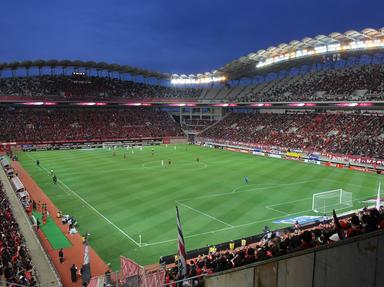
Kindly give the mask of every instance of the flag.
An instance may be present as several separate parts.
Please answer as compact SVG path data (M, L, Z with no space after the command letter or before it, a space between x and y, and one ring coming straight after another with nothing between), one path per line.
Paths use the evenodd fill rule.
M342 229L341 225L337 216L335 210L333 210L333 218L335 226L335 228L340 240L343 240L344 238L344 233Z
M89 264L89 247L87 241L85 241L84 244L84 254L83 263L84 265Z
M89 246L87 240L85 240L83 245L84 247L84 253L82 271L82 279L83 283L89 283L91 278L90 262L89 253Z
M142 286L149 287L162 287L164 284L165 274L165 270L158 270L155 272L147 274L143 274L141 279L142 285Z
M180 220L178 207L176 205L176 216L178 232L178 245L179 265L179 274L183 277L187 276L186 275L186 255L184 238L183 236L181 222Z
M87 287L104 287L104 277L102 276L100 277L93 277L88 284Z
M379 182L378 192L376 202L376 209L379 210L380 210L381 202L380 190L381 186L381 182Z
M134 276L138 276L143 268L143 267L138 264L132 260L128 258L121 256L120 258L120 262L122 275L124 278Z

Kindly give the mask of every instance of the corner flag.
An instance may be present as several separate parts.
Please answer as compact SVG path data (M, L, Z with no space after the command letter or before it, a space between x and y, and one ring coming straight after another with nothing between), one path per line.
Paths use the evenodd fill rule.
M176 216L178 232L178 245L179 265L179 274L181 274L183 278L184 277L186 276L186 255L184 238L183 236L181 222L180 220L178 207L176 205Z
M378 192L377 194L376 205L376 209L379 210L381 205L381 198L380 194L381 182L379 182Z

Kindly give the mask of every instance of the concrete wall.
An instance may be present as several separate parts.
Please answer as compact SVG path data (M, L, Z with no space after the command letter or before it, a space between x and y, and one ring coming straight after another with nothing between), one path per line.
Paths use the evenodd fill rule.
M205 287L230 287L232 286L267 287L361 287L370 286L375 287L384 286L384 231L379 231L364 236L337 243L331 246L325 246L311 250L303 251L276 259L272 259L262 263L257 263L252 265L211 275L205 279Z

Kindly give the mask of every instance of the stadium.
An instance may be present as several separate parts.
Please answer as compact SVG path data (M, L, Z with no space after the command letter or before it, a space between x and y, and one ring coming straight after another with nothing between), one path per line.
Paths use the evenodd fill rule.
M369 29L309 37L258 50L214 70L197 74L172 74L112 63L58 59L0 63L0 118L1 166L1 216L3 281L12 286L163 286L360 286L383 286L384 214L381 186L384 173L384 29ZM74 264L81 270L81 275L74 273L76 281L68 275ZM370 265L365 272L353 272L354 268Z

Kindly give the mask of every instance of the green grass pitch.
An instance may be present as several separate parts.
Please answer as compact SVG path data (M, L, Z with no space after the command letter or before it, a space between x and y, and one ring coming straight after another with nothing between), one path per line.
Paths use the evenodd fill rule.
M177 234L175 214L175 204L179 206L187 250L236 239L260 233L265 224L274 229L287 226L283 224L274 224L272 220L294 215L315 215L311 210L312 194L340 188L353 193L354 207L362 207L361 200L376 197L378 175L250 155L194 146L176 145L154 147L154 156L150 147L133 150L117 149L114 157L112 152L105 149L31 152L19 152L19 159L24 167L56 205L65 213L75 216L79 223L81 233L91 232L90 244L106 262L112 262L112 269L119 269L119 256L123 255L143 264L158 262L159 256L177 253ZM52 169L60 181L55 186L47 172ZM161 160L171 160L171 166L161 167ZM249 184L245 184L244 176L249 176ZM40 168L35 163L36 159L40 159ZM198 164L196 157L201 158Z

